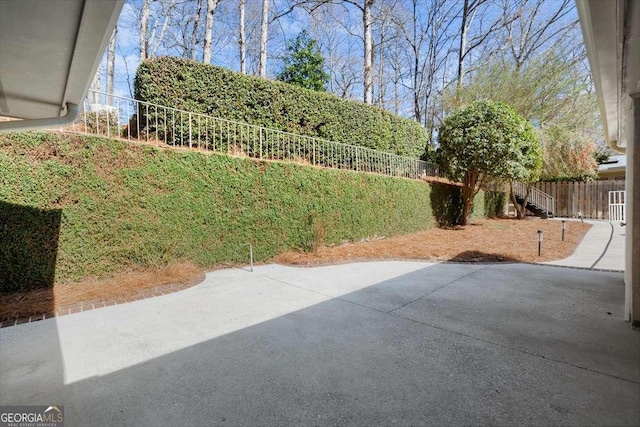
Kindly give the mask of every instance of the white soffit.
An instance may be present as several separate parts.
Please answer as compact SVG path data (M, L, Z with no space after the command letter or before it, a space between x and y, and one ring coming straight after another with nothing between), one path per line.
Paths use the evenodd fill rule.
M125 0L0 0L0 115L23 119L40 119L59 118L67 115L69 106L81 104L101 59Z
M576 2L585 45L587 50L588 57L600 108L606 141L618 141L619 97L619 73L617 21L618 23L617 1L605 1L577 0Z
M614 148L619 147L622 151L626 145L625 129L627 112L630 102L630 96L640 96L640 0L575 0L599 103L606 138Z

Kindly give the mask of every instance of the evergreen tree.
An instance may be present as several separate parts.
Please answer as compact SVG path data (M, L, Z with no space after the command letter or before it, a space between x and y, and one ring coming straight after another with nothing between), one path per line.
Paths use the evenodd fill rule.
M303 30L292 42L288 43L284 60L284 68L276 77L278 80L316 91L326 91L326 85L329 80L329 76L324 69L324 59L317 45L317 41L310 37L306 30Z
M487 100L481 100L459 109L447 116L439 130L439 135L442 163L450 178L460 181L463 185L462 195L463 199L463 214L459 224L467 225L472 211L474 198L483 186L490 181L495 180L531 182L537 181L542 167L542 149L536 132L532 125L506 104ZM520 219L524 208L517 210Z

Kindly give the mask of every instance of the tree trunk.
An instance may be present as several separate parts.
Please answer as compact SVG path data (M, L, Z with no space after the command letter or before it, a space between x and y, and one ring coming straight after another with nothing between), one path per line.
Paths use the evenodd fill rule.
M107 103L108 105L113 106L114 82L115 56L116 41L117 31L117 25L114 29L110 39L107 55L107 69L106 74L107 82L106 80Z
M148 58L148 39L147 37L150 8L149 4L150 0L143 0L142 5L140 24L139 38L140 56L140 61L143 61Z
M463 210L460 225L467 225L469 222L471 214L473 210L474 198L480 187L477 183L481 182L479 174L477 171L472 170L466 172L463 182L462 197L463 195Z
M463 13L461 19L461 28L457 67L456 99L456 104L459 104L460 100L460 95L462 88L463 79L464 71L464 59L466 54L465 49L466 49L467 35L468 30L467 21L469 13L469 0L464 0Z
M190 46L190 55L192 60L196 60L196 52L197 36L197 32L199 24L202 7L202 0L197 0L196 11L193 18L194 20L192 31L192 34Z
M463 189L463 211L461 220L460 225L468 225L473 209L473 205L475 193L475 187L469 187L465 186Z
M413 69L413 100L414 112L415 120L420 123L422 115L421 104L421 96L419 86L419 56L414 48Z
M518 203L515 194L513 190L513 184L514 183L510 182L510 195L511 201L516 211L516 218L521 219L525 218L526 214L526 207L531 191L532 185L527 183L526 188L526 192L522 204Z
M245 0L239 0L239 38L240 60L240 69L241 73L246 74L246 40L245 17Z
M91 84L91 89L95 92L92 92L90 99L90 103L95 104L101 103L100 102L100 94L96 93L101 90L100 89L100 83L101 71L99 66L95 74Z
M372 26L371 7L375 0L364 0L363 15L364 37L364 70L363 74L364 84L364 102L367 104L372 104L373 100L373 88L372 61L373 57Z
M418 9L417 0L412 1L412 33L411 48L413 56L413 103L415 120L420 123L422 115L421 106L421 98L419 77L420 69L420 57L419 52L417 31L418 23Z
M219 0L207 0L207 10L206 15L205 34L203 56L203 62L206 64L211 64L212 37L212 31L214 19L214 15L217 7L219 3Z
M394 67L394 109L393 111L395 115L399 115L400 101L399 89L400 73L400 69L398 66Z
M262 11L261 29L260 46L259 73L260 77L266 78L267 54L268 25L269 5L269 0L263 0Z
M385 69L384 46L386 34L385 28L383 27L380 32L380 38L378 46L378 52L377 57L372 61L372 65L375 67L376 61L378 65L377 68L378 69L377 76L377 84L378 88L377 90L377 94L374 93L375 97L377 98L376 103L380 108L384 108L385 99L386 95L385 84Z

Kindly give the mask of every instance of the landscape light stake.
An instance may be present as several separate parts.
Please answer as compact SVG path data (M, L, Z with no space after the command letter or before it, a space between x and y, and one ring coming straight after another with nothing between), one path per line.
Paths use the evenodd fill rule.
M562 220L562 241L566 240L565 239L566 222L566 220Z
M542 243L543 239L543 232L542 230L538 230L538 256L541 256Z
M253 272L253 245L250 243L240 244L241 247L247 247L248 245L249 253L249 258L250 268L250 272Z

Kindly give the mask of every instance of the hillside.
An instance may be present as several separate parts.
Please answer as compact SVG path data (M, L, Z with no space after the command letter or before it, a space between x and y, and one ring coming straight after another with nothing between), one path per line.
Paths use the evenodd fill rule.
M247 262L247 243L253 243L256 260L265 260L285 250L311 250L318 245L358 240L375 236L393 236L430 228L434 223L430 206L430 185L419 181L324 169L279 162L267 162L134 144L122 141L58 133L24 133L0 136L0 222L5 229L0 238L0 290L7 291L38 287L91 277L103 277L126 269L162 265L175 260L189 260L203 268L224 262Z

